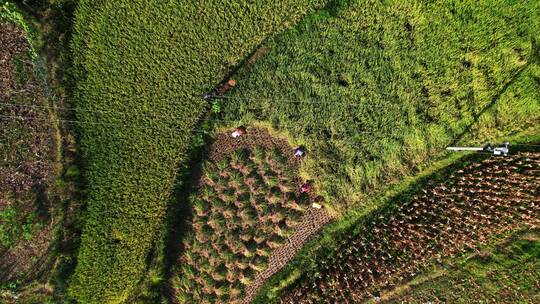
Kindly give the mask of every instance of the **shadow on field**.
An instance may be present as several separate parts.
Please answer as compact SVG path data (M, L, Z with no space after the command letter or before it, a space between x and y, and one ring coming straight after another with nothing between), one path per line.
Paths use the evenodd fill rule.
M532 46L530 55L526 63L515 72L510 78L492 98L491 101L478 112L473 115L473 121L460 133L456 136L451 145L457 145L465 136L471 132L472 128L479 120L482 115L493 108L496 105L500 98L506 91L521 75L530 65L536 63L540 63L540 55L539 46L534 38L531 42Z
M206 147L212 144L212 140L207 140L205 145L192 152L188 164L179 169L177 176L177 183L170 200L167 213L166 234L167 232L164 251L165 256L164 267L164 282L162 286L162 294L166 296L170 301L174 303L174 291L170 283L171 280L175 274L176 267L179 263L178 260L184 250L183 241L186 235L190 233L192 229L190 223L192 218L193 210L188 197L196 191L202 172L202 164L206 157Z

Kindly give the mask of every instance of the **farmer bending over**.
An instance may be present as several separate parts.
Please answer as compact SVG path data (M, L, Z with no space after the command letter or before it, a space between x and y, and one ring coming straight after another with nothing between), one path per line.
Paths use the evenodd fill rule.
M243 135L247 134L246 128L243 126L238 126L231 134L231 135L233 138L237 138Z
M295 149L294 150L294 156L298 158L301 158L305 156L305 148L302 146L299 147Z
M300 193L309 193L311 189L311 184L308 182L307 182L303 184L300 189Z

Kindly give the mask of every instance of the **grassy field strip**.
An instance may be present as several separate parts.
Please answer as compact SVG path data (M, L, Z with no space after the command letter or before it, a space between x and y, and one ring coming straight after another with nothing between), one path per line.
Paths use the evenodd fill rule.
M422 277L413 279L412 281L402 285L392 290L387 292L383 292L380 296L380 301L387 301L398 296L407 292L426 282L432 281L442 277L447 274L447 270L443 269L438 270L433 272L428 275L423 275ZM374 299L367 301L367 303L374 303Z

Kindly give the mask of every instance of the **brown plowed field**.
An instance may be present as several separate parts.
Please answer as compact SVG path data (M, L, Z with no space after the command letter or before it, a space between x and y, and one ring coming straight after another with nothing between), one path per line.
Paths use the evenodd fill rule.
M412 197L401 202L399 206L388 208L375 215L359 226L356 232L342 238L337 253L329 258L318 261L319 274L304 278L298 286L283 297L281 302L289 304L304 303L356 303L369 299L383 290L391 288L413 277L422 265L444 257L462 252L465 248L474 248L487 240L491 234L503 232L521 225L539 226L540 222L540 153L520 153L506 158L490 158L468 166L452 175L447 181L429 186Z

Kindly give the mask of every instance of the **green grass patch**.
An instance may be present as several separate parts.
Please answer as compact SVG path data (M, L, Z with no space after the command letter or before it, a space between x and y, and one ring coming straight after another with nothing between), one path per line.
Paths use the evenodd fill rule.
M213 0L180 2L146 1L95 1L81 0L77 10L72 44L74 69L73 74L77 83L73 100L77 110L77 119L85 123L79 128L81 149L86 163L83 173L88 185L87 192L88 203L77 265L69 290L72 297L83 303L118 303L126 299L143 275L148 254L162 222L178 165L185 160L185 153L190 142L191 132L206 105L198 96L216 86L226 75L267 37L291 25L310 8L324 2L307 0L239 2Z
M486 141L520 132L538 124L540 117L540 68L537 63L538 51L533 45L540 32L539 3L508 1L341 1L329 9L309 16L300 25L268 42L268 55L240 72L236 87L227 98L221 100L219 117L230 125L237 121L247 124L259 120L267 121L273 128L285 131L307 146L310 156L302 168L312 176L328 201L335 201L338 209L364 201L370 191L426 167L448 145L454 142L482 144Z
M28 241L31 240L35 232L42 227L42 223L36 221L37 215L35 212L24 212L18 211L16 207L10 206L0 211L0 245L5 249L11 249L20 240L24 240Z

